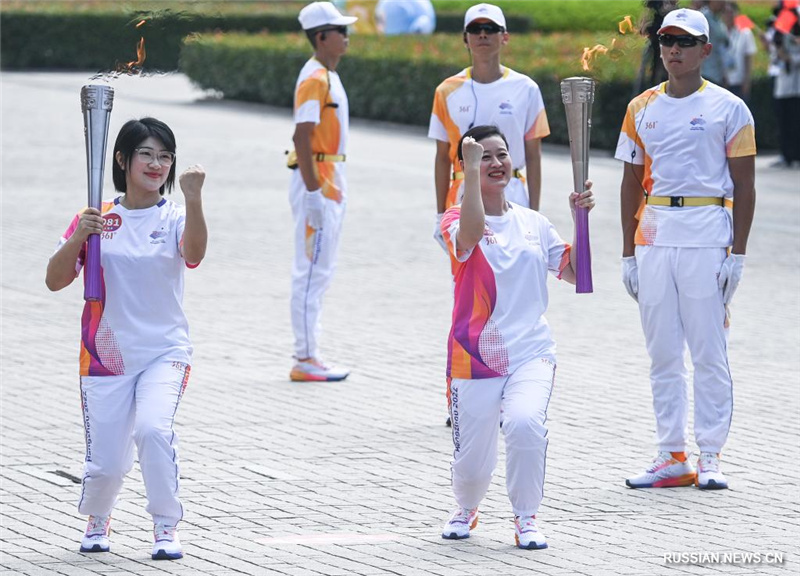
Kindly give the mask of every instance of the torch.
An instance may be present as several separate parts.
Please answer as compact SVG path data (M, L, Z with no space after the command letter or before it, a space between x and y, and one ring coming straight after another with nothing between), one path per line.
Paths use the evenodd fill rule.
M589 148L591 124L591 112L594 99L595 82L589 77L570 77L560 83L562 98L566 113L573 174L574 191L581 192L585 189L585 182L588 178ZM586 208L576 207L576 247L577 251L576 293L593 293L588 220L588 212Z
M88 185L88 206L101 210L104 171L104 163L110 116L113 104L114 89L108 86L96 85L86 85L81 88L81 105L84 121L84 130L86 145ZM95 233L88 237L85 270L84 300L89 301L101 301L102 291L100 249L101 237Z

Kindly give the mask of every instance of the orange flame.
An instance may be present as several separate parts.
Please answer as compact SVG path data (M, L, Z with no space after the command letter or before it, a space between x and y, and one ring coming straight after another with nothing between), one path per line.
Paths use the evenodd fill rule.
M583 53L580 60L582 67L584 71L589 71L591 68L591 62L596 58L598 54L603 54L607 53L609 49L602 44L598 44L591 48L585 47Z
M141 68L146 58L145 41L143 37L141 37L136 49L137 55L137 59L121 65L118 65L116 72L119 74L132 74L130 75L141 73Z
M627 32L634 32L634 26L631 19L631 15L626 15L618 24L619 33L624 34Z

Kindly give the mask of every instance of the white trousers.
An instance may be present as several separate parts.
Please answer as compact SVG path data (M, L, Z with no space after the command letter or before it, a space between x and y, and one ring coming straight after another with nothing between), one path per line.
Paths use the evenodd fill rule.
M637 246L635 251L639 278L639 308L648 352L651 359L650 373L659 451L684 451L687 445L689 400L688 389L688 374L684 359L687 344L694 368L694 433L700 451L719 453L727 441L733 410L733 394L727 354L728 331L725 327L725 310L717 277L726 253L725 248L686 248Z
M502 426L506 447L506 485L515 516L536 515L543 496L546 452L548 441L546 423L548 406L554 381L555 365L546 359L535 359L525 364L509 376L487 379L452 379L450 385L450 406L454 447L454 457L451 464L452 486L456 502L460 507L471 509L478 506L489 487L498 457L497 440L502 409Z
M134 460L133 448L135 443L144 482L148 504L146 509L156 523L177 524L183 516L183 508L179 499L178 439L173 427L175 414L189 377L190 366L180 362L162 361L135 375L96 377L81 377L81 395L86 444L85 469L78 509L83 515L111 515L126 475L132 468Z
M296 172L290 191L290 201L295 223L295 254L292 270L291 305L291 317L295 340L295 358L317 357L321 325L320 320L323 297L332 279L336 265L346 201L339 203L326 198L325 219L323 229L315 231L307 226L303 197L307 190Z

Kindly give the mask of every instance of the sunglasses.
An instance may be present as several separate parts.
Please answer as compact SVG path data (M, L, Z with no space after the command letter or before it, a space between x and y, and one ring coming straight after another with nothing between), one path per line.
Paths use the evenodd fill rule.
M468 25L465 29L467 33L475 35L479 34L483 32L487 34L487 35L500 33L500 32L504 31L504 28L492 22L486 23L472 23Z
M679 47L686 48L690 48L695 46L699 43L705 44L705 41L697 37L690 35L679 35L663 34L658 37L660 46L671 47L677 43Z
M337 27L332 27L319 30L319 32L323 33L333 31L337 32L346 37L348 36L348 30L347 26L335 26Z

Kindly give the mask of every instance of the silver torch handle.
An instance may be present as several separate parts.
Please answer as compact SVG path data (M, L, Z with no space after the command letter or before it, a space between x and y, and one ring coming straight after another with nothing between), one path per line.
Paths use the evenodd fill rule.
M585 190L585 182L588 178L589 153L592 107L594 101L595 83L593 79L584 77L571 77L562 81L560 87L566 114L573 174L573 190L579 192ZM588 210L581 208L576 208L576 256L577 260L576 279L576 293L593 293L591 267L591 257L589 237Z
M84 131L86 146L88 186L88 205L99 210L102 204L105 155L107 144L110 116L113 105L114 89L108 86L100 85L86 85L81 88L81 106L84 122ZM103 297L103 287L100 257L100 235L92 234L88 238L84 277L84 300L89 301L100 301Z

